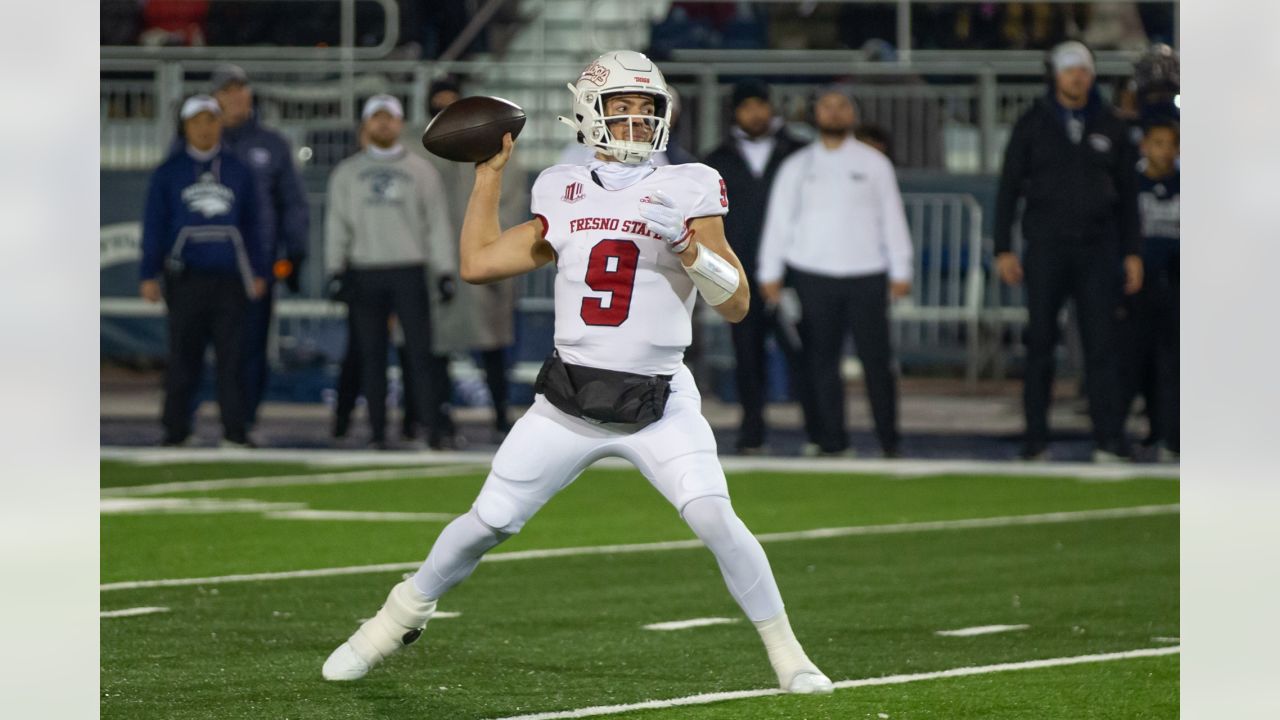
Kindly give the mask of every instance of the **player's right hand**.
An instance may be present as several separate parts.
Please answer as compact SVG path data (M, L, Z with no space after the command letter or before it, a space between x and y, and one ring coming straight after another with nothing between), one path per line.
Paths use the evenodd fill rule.
M492 157L480 163L477 163L477 171L485 170L497 173L501 173L511 156L514 145L514 141L510 133L505 133L503 137L503 147L501 151Z

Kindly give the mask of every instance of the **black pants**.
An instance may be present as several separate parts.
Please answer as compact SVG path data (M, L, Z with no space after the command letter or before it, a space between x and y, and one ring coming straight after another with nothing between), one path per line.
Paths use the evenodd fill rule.
M509 385L507 377L507 348L498 348L479 351L485 374L486 381L493 404L495 416L495 429L502 434L509 431L511 427L508 408L509 398Z
M244 338L242 352L243 375L241 385L244 395L246 426L251 429L256 423L258 411L268 385L269 369L267 350L274 303L274 281L268 277L266 294L261 298L248 301L243 322ZM202 381L202 373L198 373L194 380L196 391L192 395L190 409L193 418L197 410L200 400L198 391Z
M812 394L807 383L807 373L797 371L800 366L799 347L786 338L786 334L779 329L776 316L767 309L757 287L751 287L751 302L748 313L742 321L730 325L735 354L735 381L742 412L741 424L736 445L739 449L760 447L764 444L767 431L764 416L768 378L766 340L772 333L787 358L792 393L801 404L807 424L812 417ZM810 428L806 425L810 442L817 442Z
M406 384L406 405L412 404L417 417L428 419L428 440L434 443L438 438L434 409L434 384L429 380L428 363L431 352L430 345L431 329L425 267L420 265L396 268L351 270L353 290L349 310L359 361L360 388L366 399L373 441L383 443L386 439L387 410L386 405L389 331L388 323L392 313L397 317L405 336L405 352L402 358L402 372L413 379Z
M1150 264L1145 268L1143 288L1137 295L1126 298L1123 304L1124 316L1119 328L1123 362L1120 374L1122 388L1121 409L1126 415L1135 397L1142 394L1150 429L1147 443L1160 444L1173 451L1179 451L1180 436L1179 349L1179 275L1177 254L1157 264Z
M164 286L168 315L168 343L169 349L162 417L166 442L182 442L192 431L192 402L198 387L206 348L212 341L216 362L216 391L225 440L243 443L246 439L246 417L242 384L243 376L242 358L244 335L242 325L248 301L242 278L234 275L208 275L189 272L166 276Z
M788 282L797 292L801 307L800 335L804 360L811 387L816 441L823 452L841 452L849 446L846 429L844 385L840 370L845 340L851 329L857 355L862 365L866 389L880 446L887 452L897 451L900 439L897 421L897 379L892 364L888 312L888 279L886 273L842 278L817 275L790 269Z
M337 380L334 426L333 431L335 436L345 436L349 428L350 420L361 392L361 380L362 376L359 353L349 311L347 344ZM407 439L415 436L414 428L418 421L412 410L412 403L407 400L413 392L409 387L412 383L411 375L403 370L409 366L404 345L396 346L398 364L402 369L403 396L402 435Z
M1122 446L1123 413L1120 402L1115 314L1122 292L1122 280L1119 257L1115 249L1105 245L1057 246L1031 243L1023 260L1028 312L1028 323L1025 336L1027 355L1023 394L1027 445L1038 450L1046 446L1049 439L1048 414L1055 371L1055 350L1059 340L1059 314L1068 297L1074 301L1085 358L1088 400L1095 444L1101 449L1116 450Z

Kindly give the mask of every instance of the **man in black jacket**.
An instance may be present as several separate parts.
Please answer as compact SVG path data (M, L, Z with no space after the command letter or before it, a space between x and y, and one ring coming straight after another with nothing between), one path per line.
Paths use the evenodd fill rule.
M1026 432L1023 459L1044 459L1049 437L1047 418L1054 373L1054 353L1058 338L1058 315L1068 296L1074 299L1084 348L1095 461L1114 461L1125 454L1117 372L1114 312L1121 289L1129 295L1141 289L1142 277L1134 152L1126 124L1102 103L1095 89L1092 54L1083 44L1071 41L1056 46L1050 53L1051 89L1016 122L1005 155L996 206L995 243L997 270L1003 281L1013 286L1025 280L1029 315L1024 393ZM1022 260L1012 251L1011 237L1019 198L1026 200L1020 227L1027 244Z
M757 80L744 80L735 85L732 97L734 121L729 138L706 157L704 163L720 172L734 208L725 218L725 230L728 241L741 261L751 289L751 306L745 320L731 326L736 358L736 385L744 413L736 448L745 455L763 452L765 436L764 410L767 375L765 343L767 335L776 328L774 314L766 309L756 283L757 260L766 207L775 175L783 160L804 144L784 131L782 118L774 117L767 84ZM793 349L785 338L779 336L779 343L789 352ZM802 403L807 401L803 388L796 388Z

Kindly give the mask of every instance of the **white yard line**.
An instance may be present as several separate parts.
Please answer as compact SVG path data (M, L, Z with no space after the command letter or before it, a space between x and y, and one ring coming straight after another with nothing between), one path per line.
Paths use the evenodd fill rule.
M298 509L274 511L264 513L264 517L276 519L323 521L362 521L385 522L449 522L458 515L447 513L388 512L366 511L345 511Z
M642 626L643 629L654 631L670 631L716 625L731 624L738 622L737 618L713 617L706 618L696 618L684 620L655 623Z
M118 618L160 613L164 613L169 611L169 607L137 607L111 611L104 611L100 612L100 618Z
M944 630L936 631L935 635L946 637L968 637L1024 630L1031 626L1024 624L1017 625L994 625L970 627L952 630Z
M1148 648L1119 652L996 664L983 666L965 667L939 671L840 681L833 684L840 689L899 684L1013 671L1038 669L1170 655L1180 653L1180 647ZM711 693L676 698L606 706L598 706L562 711L545 712L505 717L497 720L561 720L619 714L641 710L670 708L784 694L782 690L775 688Z
M1170 504L1026 515L813 529L801 531L760 534L755 537L762 543L854 536L891 534L1077 522L1104 519L1118 519L1179 513L1179 504ZM339 567L292 571L243 574L197 578L181 578L115 582L100 585L100 591L249 582L397 571L416 570L422 561ZM559 557L668 551L703 547L700 540L690 539L673 541L595 546L586 546L490 553L481 558L483 562L504 562Z
M1177 479L1180 473L1178 465L1150 464L1101 465L1084 463L911 459L841 459L785 457L745 457L726 455L720 458L724 469L731 472L762 471L805 473L861 473L905 477L945 474L975 474L1009 476L1078 478L1097 481L1149 478ZM326 450L184 448L180 449L104 447L100 449L100 458L146 464L217 462L295 462L321 467L336 467L360 465L402 465L420 468L443 465L462 465L483 472L493 460L492 452L393 452ZM618 458L606 458L593 466L607 468L631 468L630 463Z
M235 478L167 483L109 488L101 489L102 497L125 497L159 495L172 493L265 487L326 485L384 481L425 477L447 477L483 471L478 465L448 465L428 467L399 468L333 473Z
M1154 637L1150 639L1154 642L1173 643L1180 643L1180 637Z
M244 499L198 498L120 498L113 497L100 499L100 514L197 513L202 514L235 513L256 513L303 510L307 507L305 503L290 502L286 503Z

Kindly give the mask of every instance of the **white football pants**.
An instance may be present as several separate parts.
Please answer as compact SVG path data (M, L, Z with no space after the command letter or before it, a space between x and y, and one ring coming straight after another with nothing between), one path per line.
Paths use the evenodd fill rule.
M604 425L566 415L539 394L528 412L517 421L496 454L487 480L469 512L450 523L442 532L413 581L426 597L436 599L471 573L484 553L519 531L541 507L595 461L605 457L622 457L631 462L676 509L694 532L715 555L730 592L751 621L762 621L782 613L783 604L764 550L733 511L712 430L701 413L699 395L691 373L684 366L672 379L672 392L661 420L639 430L623 425Z

